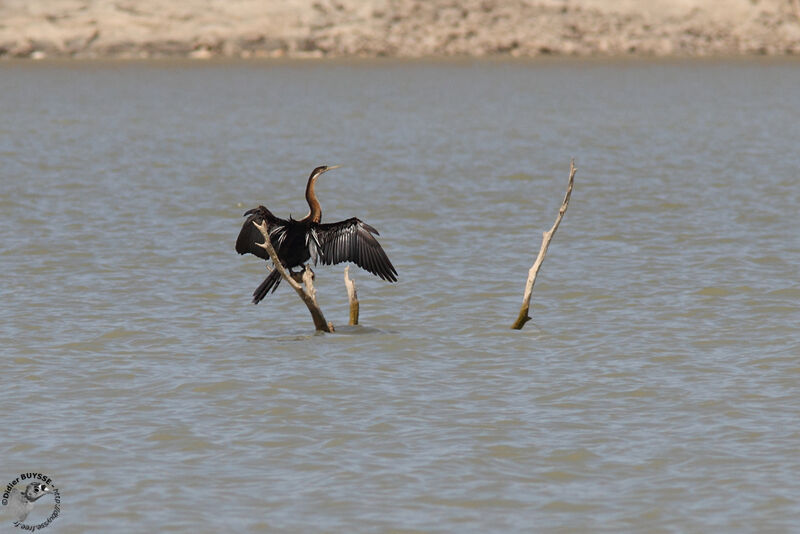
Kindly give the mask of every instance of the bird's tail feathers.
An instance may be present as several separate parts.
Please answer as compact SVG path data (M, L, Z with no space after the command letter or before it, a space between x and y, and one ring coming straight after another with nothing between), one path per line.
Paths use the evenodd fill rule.
M269 292L274 292L277 288L281 279L281 275L274 267L272 271L258 287L253 294L253 304L257 304L266 297Z

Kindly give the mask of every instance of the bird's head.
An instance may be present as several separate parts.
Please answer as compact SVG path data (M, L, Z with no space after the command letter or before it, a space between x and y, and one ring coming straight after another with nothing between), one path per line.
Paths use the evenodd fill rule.
M326 172L340 167L342 165L334 165L330 166L325 165L317 167L312 171L311 176L315 178Z

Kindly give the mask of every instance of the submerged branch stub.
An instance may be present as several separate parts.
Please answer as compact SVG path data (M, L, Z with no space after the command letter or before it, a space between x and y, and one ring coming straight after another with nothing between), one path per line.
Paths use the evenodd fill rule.
M354 281L349 276L349 265L344 268L344 282L347 290L349 302L349 325L358 325L359 311L360 306Z
M313 285L313 271L306 265L301 279L305 285L302 285L293 277L297 274L290 275L281 263L274 248L271 243L266 220L259 224L253 221L254 225L264 237L264 243L258 243L256 244L267 251L273 263L275 269L277 269L283 279L295 290L306 305L310 312L317 331L329 332L333 332L334 328L332 324L326 320L319 306L316 301L316 291Z
M543 233L542 241L538 255L531 268L530 268L523 297L523 302L517 319L510 328L520 330L530 318L529 311L533 288L537 275L548 249L550 243L567 209L573 188L574 178L577 169L575 165L574 158L571 158L570 171L566 193L553 226L547 231Z

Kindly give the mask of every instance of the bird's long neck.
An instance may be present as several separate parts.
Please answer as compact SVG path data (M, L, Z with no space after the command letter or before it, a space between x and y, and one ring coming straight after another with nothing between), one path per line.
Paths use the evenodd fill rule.
M310 212L301 221L319 223L321 220L321 206L315 194L315 184L317 179L321 173L313 172L309 178L306 189L306 199L309 205Z

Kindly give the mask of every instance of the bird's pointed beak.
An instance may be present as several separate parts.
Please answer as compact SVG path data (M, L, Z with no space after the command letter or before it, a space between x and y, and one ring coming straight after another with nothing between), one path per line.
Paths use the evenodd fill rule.
M328 166L325 171L326 172L334 169L339 168L342 166L340 165L331 165L333 166Z

